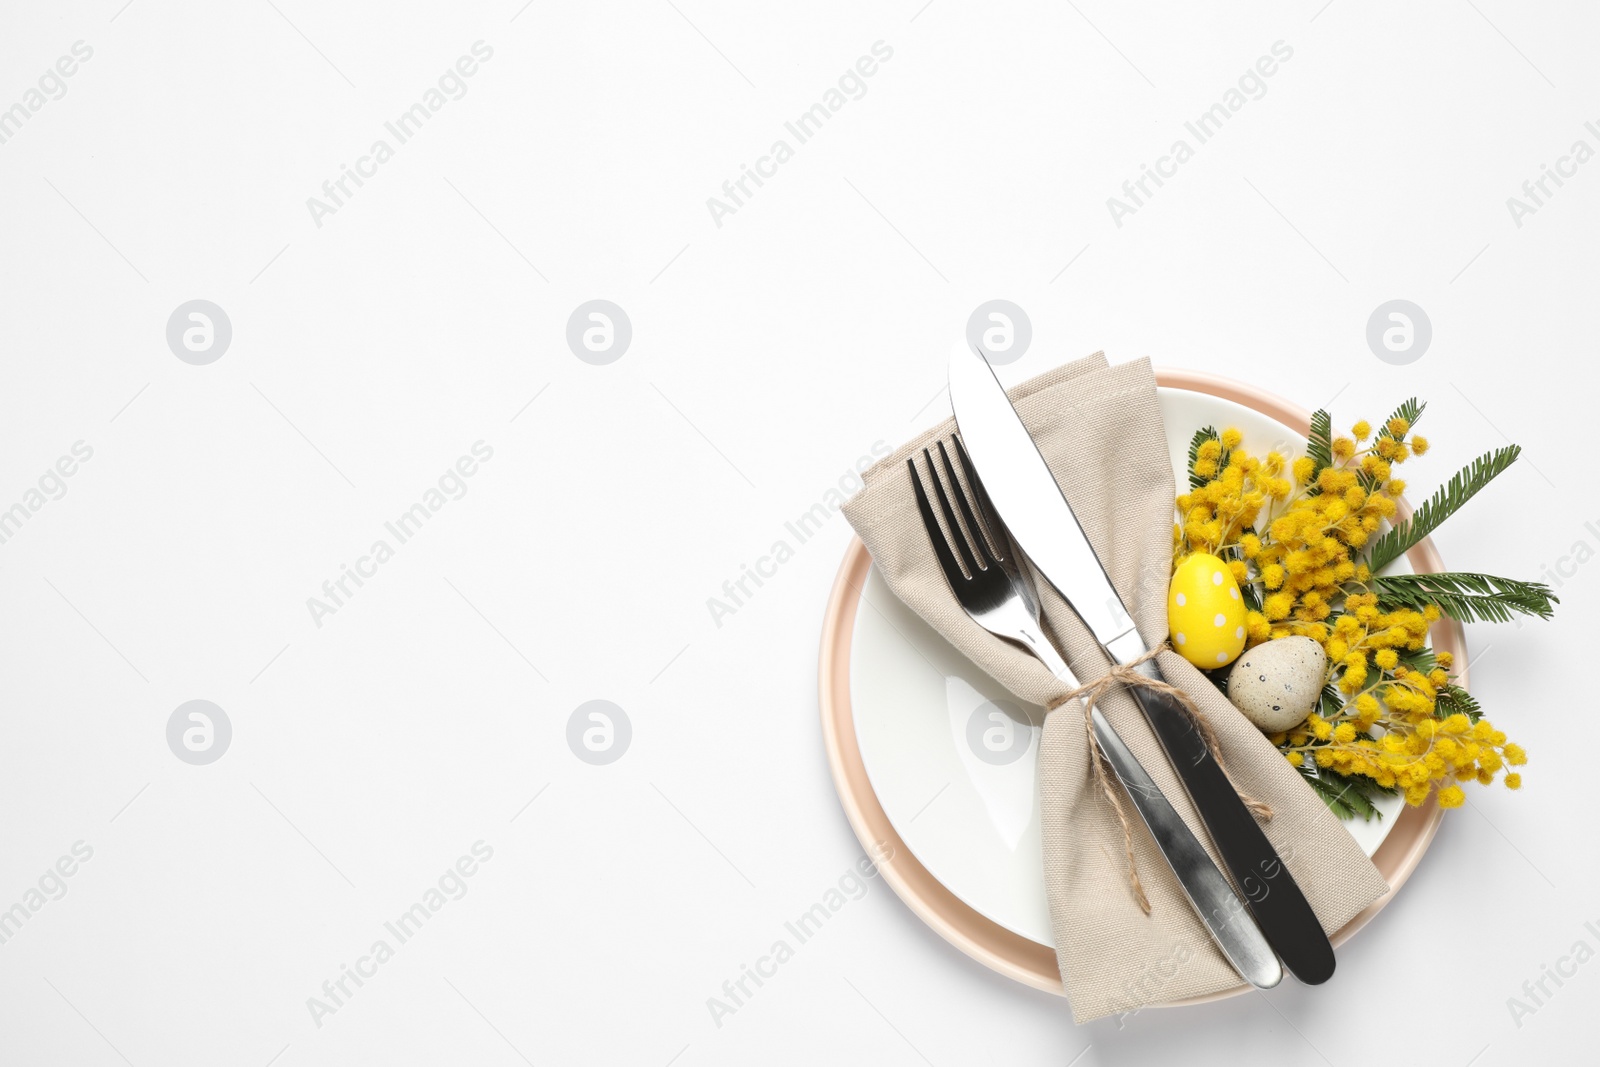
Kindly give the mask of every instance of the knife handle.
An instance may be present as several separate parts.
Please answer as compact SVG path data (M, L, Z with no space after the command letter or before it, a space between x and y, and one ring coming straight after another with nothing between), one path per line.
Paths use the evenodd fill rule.
M1333 948L1309 902L1225 774L1185 710L1169 695L1135 687L1129 687L1186 789L1215 846L1262 931L1287 968L1301 983L1316 985L1327 981L1336 969ZM1137 669L1156 678L1162 677L1153 660Z

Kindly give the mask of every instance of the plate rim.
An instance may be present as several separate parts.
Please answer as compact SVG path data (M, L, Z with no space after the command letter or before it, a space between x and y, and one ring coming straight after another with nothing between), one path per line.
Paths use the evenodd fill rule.
M851 642L871 559L859 537L852 537L831 590L824 615L819 658L818 697L823 739L836 792L856 836L901 901L927 925L962 952L992 970L1025 985L1065 997L1054 948L1017 934L977 911L946 887L915 857L894 828L871 786L856 736L850 690ZM1415 870L1437 832L1444 813L1432 797L1423 807L1406 807L1371 859L1391 888L1330 937L1334 946L1342 945L1389 903ZM1156 385L1206 394L1238 403L1309 436L1310 412L1264 389L1208 372L1156 367ZM1433 647L1455 653L1462 685L1468 686L1464 632L1460 622L1445 617L1432 629ZM1428 537L1409 550L1408 557L1416 573L1441 572L1444 563ZM1238 995L1252 988L1243 983L1230 989L1164 1002L1160 1006L1198 1004ZM1402 502L1400 518L1410 514Z

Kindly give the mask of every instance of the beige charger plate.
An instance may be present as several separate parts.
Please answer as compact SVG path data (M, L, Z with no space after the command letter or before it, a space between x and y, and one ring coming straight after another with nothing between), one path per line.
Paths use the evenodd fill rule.
M855 619L872 561L860 539L852 539L834 585L824 617L819 668L819 698L824 742L841 805L868 855L885 857L878 863L886 881L915 914L953 945L992 970L1038 989L1064 996L1054 948L1010 931L972 908L943 885L918 861L894 828L873 790L858 744L852 713L850 658ZM1391 888L1330 938L1336 947L1354 935L1393 898L1420 862L1442 819L1443 812L1431 798L1423 807L1405 807L1371 860ZM1309 436L1310 412L1247 384L1199 372L1158 368L1157 385L1213 395L1247 407ZM1435 625L1430 636L1435 649L1455 654L1460 684L1467 685L1464 634L1458 621L1446 619ZM1443 571L1443 564L1430 540L1424 539L1407 554L1417 574ZM1233 989L1166 1002L1175 1005L1203 1003L1247 992L1244 984Z

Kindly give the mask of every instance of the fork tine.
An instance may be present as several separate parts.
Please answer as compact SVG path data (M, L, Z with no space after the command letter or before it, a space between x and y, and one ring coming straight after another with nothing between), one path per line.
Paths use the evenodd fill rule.
M976 500L976 509L982 516L983 522L991 539L993 550L998 559L1005 560L1009 551L1003 531L1004 526L975 468L965 450L963 442L959 436L952 436L960 462Z
M985 568L997 562L990 552L982 529L979 524L960 482L944 443L941 439L938 444L941 459L950 484L950 491L959 506L974 553L980 558Z
M907 462L919 510L933 550L952 590L959 589L967 579L951 550L942 531L923 486L914 457L908 457Z
M929 450L925 448L923 454L932 477L933 486L950 533L949 539L958 553L969 574L976 576L982 569L974 558L951 506ZM951 491L960 496L959 486L954 486Z

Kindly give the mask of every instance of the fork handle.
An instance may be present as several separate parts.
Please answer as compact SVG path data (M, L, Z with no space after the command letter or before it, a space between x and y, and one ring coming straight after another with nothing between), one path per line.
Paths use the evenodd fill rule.
M1067 663L1049 639L1038 628L1028 627L1019 631L1016 636L1028 649L1057 679L1070 688L1076 689L1080 684Z

